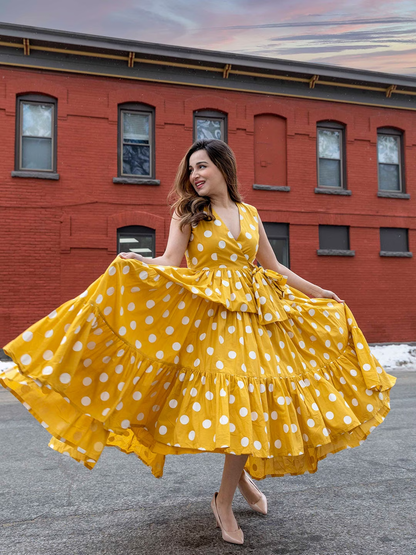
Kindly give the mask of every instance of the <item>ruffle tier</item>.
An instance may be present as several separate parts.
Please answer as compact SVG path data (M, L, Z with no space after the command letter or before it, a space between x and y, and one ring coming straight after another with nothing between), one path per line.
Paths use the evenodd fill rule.
M126 453L133 453L149 466L156 477L162 477L165 455L208 452L249 454L246 469L255 478L316 472L318 461L328 454L359 445L377 425L382 422L390 409L389 392L397 379L385 373L371 353L349 309L345 307L348 318L348 342L337 358L318 368L306 365L301 372L284 373L274 376L235 375L231 363L218 372L200 370L150 357L111 327L98 305L84 294L72 305L77 312L65 333L75 332L78 340L70 347L63 341L50 358L44 353L35 358L14 351L12 343L4 349L17 365L0 375L0 382L14 394L52 436L50 446L93 469L105 446L114 446ZM160 273L157 267L151 267L146 278L152 279ZM74 301L69 301L60 308L67 312ZM166 279L175 280L174 272L170 272ZM180 271L180 286L185 285ZM55 319L55 311L46 318Z

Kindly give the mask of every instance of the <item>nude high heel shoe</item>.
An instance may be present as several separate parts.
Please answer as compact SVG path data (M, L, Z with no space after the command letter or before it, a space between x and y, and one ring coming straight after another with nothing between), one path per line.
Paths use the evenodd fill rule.
M244 544L244 536L243 532L240 527L235 531L230 532L225 530L222 524L218 511L216 503L216 499L219 492L215 492L213 498L211 502L211 507L217 522L217 527L221 528L222 536L223 540L230 543L237 544Z
M238 483L238 488L243 496L246 500L250 507L255 511L265 515L267 514L267 499L265 495L259 490L247 472L244 470L245 477L258 492L261 496L259 500L254 503L250 503L244 494L242 488L240 487L240 483Z

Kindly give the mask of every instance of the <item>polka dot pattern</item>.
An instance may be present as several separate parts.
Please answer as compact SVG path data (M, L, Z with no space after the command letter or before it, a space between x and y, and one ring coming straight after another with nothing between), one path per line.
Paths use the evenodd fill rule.
M325 299L311 299L286 284L286 277L253 264L259 241L257 209L245 203L238 203L241 230L237 241L221 218L200 221L193 229L186 252L187 268L151 265L135 260L116 258L105 273L81 295L60 306L9 344L21 372L15 367L0 375L0 383L11 389L52 435L51 446L92 468L106 445L113 445L125 452L133 451L161 477L166 454L196 453L204 450L249 455L247 468L254 478L315 471L319 459L332 452L358 445L384 418L389 410L389 391L394 382L374 358L348 307ZM65 422L65 438L61 438L63 418Z

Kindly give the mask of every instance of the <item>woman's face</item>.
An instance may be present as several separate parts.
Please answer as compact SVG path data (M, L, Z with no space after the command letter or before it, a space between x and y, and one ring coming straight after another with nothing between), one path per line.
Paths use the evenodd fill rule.
M189 160L189 179L191 184L197 193L202 196L211 196L222 192L227 189L227 185L223 176L223 175L219 169L210 159L206 150L198 150L192 154Z

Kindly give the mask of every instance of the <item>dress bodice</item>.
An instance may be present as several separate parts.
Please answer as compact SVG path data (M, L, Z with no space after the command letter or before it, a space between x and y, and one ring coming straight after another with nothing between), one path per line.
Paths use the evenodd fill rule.
M214 212L215 220L210 221L202 220L193 228L185 255L189 272L193 277L191 291L208 299L223 304L228 310L257 313L263 323L286 320L290 308L282 302L284 295L284 286L287 278L276 272L256 265L254 261L259 247L259 222L258 213L255 207L245 203L237 203L240 215L240 236L235 238L224 223Z
M248 269L249 264L253 264L258 248L259 237L257 212L254 207L241 203L237 203L240 217L240 236L235 238L222 221L214 212L215 220L210 221L202 220L193 228L185 255L188 267L196 270L217 268Z

